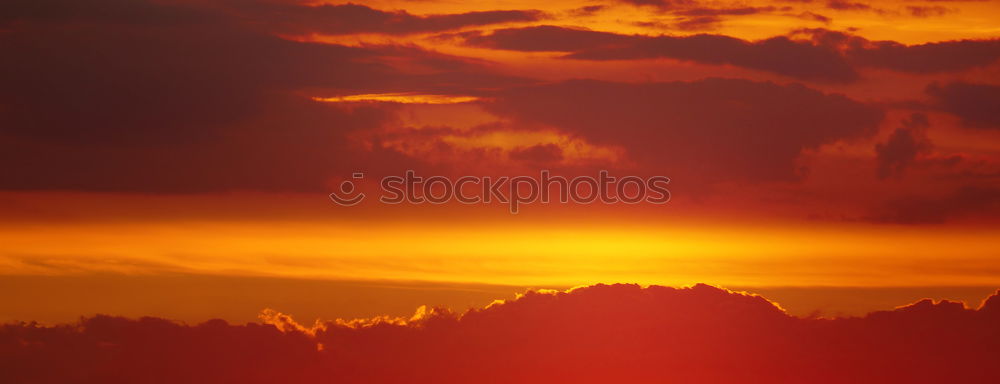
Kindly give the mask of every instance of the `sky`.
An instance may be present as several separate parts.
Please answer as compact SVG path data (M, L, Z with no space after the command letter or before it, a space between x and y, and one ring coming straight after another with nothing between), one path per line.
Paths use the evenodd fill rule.
M68 322L96 314L201 322L213 318L245 323L268 307L302 320L410 315L420 304L437 305L459 312L536 288L564 289L602 283L689 286L700 283L763 294L793 315L860 315L929 297L964 301L971 310L1000 286L1000 118L1000 4L993 1L788 1L756 2L683 0L525 1L370 1L356 2L139 0L13 0L0 4L0 164L0 299L0 321ZM563 176L668 176L670 200L667 204L527 203L514 215L504 203L382 204L377 199L381 179L411 170L423 176L537 176L544 169ZM339 206L328 198L349 180L370 197L356 206Z

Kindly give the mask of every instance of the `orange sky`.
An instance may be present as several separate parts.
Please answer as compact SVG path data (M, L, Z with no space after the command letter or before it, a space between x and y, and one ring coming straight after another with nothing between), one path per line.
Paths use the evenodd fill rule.
M133 25L112 20L129 12L111 3L109 13L12 11L0 19L0 44L21 59L0 65L1 80L14 85L0 93L0 135L4 147L0 205L0 277L199 275L208 277L439 283L523 287L564 287L605 282L686 285L702 282L731 287L1000 287L1000 237L996 236L1000 205L1000 124L988 111L998 103L1000 8L994 1L883 1L839 7L832 2L691 2L686 5L624 1L539 2L365 1L354 5L282 2L241 6L187 1L151 2ZM604 168L618 175L668 175L673 199L666 205L528 205L517 216L496 205L389 206L370 200L357 207L337 207L326 196L354 172L366 172L363 190L376 194L377 178L408 169L427 175L537 175L542 168L564 175L592 175ZM56 303L41 302L0 318L30 319ZM391 293L383 293L384 308L395 308Z
M3 268L13 274L48 275L112 272L131 274L186 273L355 280L360 279L555 286L569 286L610 281L627 281L645 284L687 285L708 279L727 286L989 286L999 284L995 252L999 243L991 228L973 224L945 226L912 226L741 218L702 218L661 213L598 211L567 213L563 211L580 207L529 206L515 217L500 207L433 207L366 214L349 210L388 209L384 207L315 207L320 213L296 212L307 217L279 217L290 212L249 213L207 209L218 218L169 213L181 204L202 204L226 197L203 198L137 198L128 204L153 205L161 218L118 216L102 210L105 221L79 217L87 212L61 211L62 220L26 221L2 224ZM232 207L249 206L274 196L244 197L230 196ZM308 207L310 196L284 195L284 200ZM99 202L95 196L70 196Z

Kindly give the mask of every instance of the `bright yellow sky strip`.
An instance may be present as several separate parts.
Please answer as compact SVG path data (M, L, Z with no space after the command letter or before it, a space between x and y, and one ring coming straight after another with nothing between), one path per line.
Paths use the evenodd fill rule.
M391 93L383 94L365 94L330 97L314 97L313 100L324 102L391 102L407 104L454 104L470 102L478 100L478 97L468 96L436 95L430 94Z
M173 272L348 279L387 279L531 285L571 285L613 281L676 285L704 282L736 286L783 286L806 285L858 286L1000 285L1000 275L989 272L1000 269L1000 240L982 231L974 231L865 226L798 229L790 227L685 226L649 226L634 228L618 225L556 228L540 224L346 223L328 224L285 222L175 222L171 223L114 223L83 225L34 225L0 228L0 271L10 274L66 274L90 272L159 273Z

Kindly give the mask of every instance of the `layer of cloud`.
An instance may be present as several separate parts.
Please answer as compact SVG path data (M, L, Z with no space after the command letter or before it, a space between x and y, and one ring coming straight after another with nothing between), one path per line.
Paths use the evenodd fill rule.
M871 41L859 36L850 35L845 33L819 29L802 31L812 35L815 42L820 45L831 46L842 52L847 59L856 66L886 69L900 72L920 74L954 72L987 66L1000 60L1000 39L964 40L943 41L912 45L908 45L892 41Z
M501 29L487 35L467 35L466 43L490 48L523 51L548 51L571 52L565 58L583 60L629 60L659 58L670 58L706 64L722 65L726 64L780 74L791 77L805 79L844 82L857 80L858 74L837 51L808 42L779 37L753 42L722 35L702 34L690 36L657 36L627 35L550 26L523 27L521 28Z
M521 51L571 51L584 50L596 46L627 44L634 37L612 33L547 25L531 27L500 29L486 35L476 32L472 32L456 35L464 39L465 43L475 46L495 49Z
M935 83L928 86L925 91L934 101L937 107L960 118L964 126L971 128L990 129L1000 129L1000 101L1000 86L996 85L959 82L953 82L944 84Z
M952 41L919 45L872 41L847 33L814 28L756 41L715 34L684 36L643 36L547 25L515 29L505 23L536 22L548 16L529 10L426 15L354 5L306 6L299 2L219 2L94 0L85 5L67 0L15 1L0 4L0 48L8 55L0 64L0 162L0 189L194 193L236 190L325 192L334 178L361 168L372 174L410 169L459 169L470 174L517 172L539 167L617 167L672 176L679 185L803 180L808 167L830 159L830 143L872 147L877 125L890 104L865 103L810 88L843 89L865 98L862 87L831 88L828 82L858 82L878 68L914 74L963 71L996 63L997 40ZM940 83L927 88L935 107L959 117L967 127L996 128L996 86L978 83ZM744 80L711 79L680 83L554 82L571 76L636 79L660 68L654 63L587 63L582 61L636 60L661 57L691 62L669 78L695 78L716 71L704 65L720 65L754 69L727 71L751 78L775 78L759 71L812 82L809 87ZM562 52L570 70L564 73L543 67L567 64L548 55L500 55L500 63L445 54L400 41L434 45L443 41L402 35L427 32L455 37L472 46L516 51ZM885 143L876 158L857 159L871 168L881 161L884 177L910 168L907 143L921 138L903 131ZM379 101L318 103L312 97L416 95L466 102L437 111ZM671 15L695 18L729 16L773 11L765 7L706 5L685 1L669 3ZM285 36L311 33L375 35L380 44L359 43L370 36L350 36L353 45L305 42ZM471 135L469 127L486 125L501 121L502 135ZM960 154L962 147L934 161L968 158L971 163L992 161L991 157ZM873 193L840 197L861 212ZM982 183L946 180L950 191ZM983 81L979 70L959 75L968 81ZM492 32L468 31L489 24L501 28ZM977 174L995 174L994 168L978 167ZM516 78L512 73L548 77L540 79ZM955 176L963 169L934 169ZM802 153L823 152L800 162ZM594 5L581 12L604 12ZM463 50L489 57L491 52Z
M765 299L703 285L682 289L628 285L600 285L563 292L530 292L518 299L457 315L444 310L422 308L410 319L380 318L302 326L289 317L270 310L261 315L266 324L231 325L218 320L190 326L154 318L134 320L103 316L82 319L78 324L49 327L14 323L0 328L0 379L6 382L60 383L193 382L230 383L306 382L385 383L396 382L487 383L615 382L654 383L667 382L874 383L897 382L920 383L986 383L998 378L992 363L1000 356L1000 295L992 296L974 311L954 302L924 300L892 311L876 312L860 318L820 319L791 317Z
M826 3L826 7L830 9L838 10L843 11L872 11L877 9L870 5L860 2L855 2L844 0L828 0Z
M275 1L259 0L218 2L214 4L198 4L182 0L144 1L99 0L85 3L69 0L10 0L0 6L0 23L29 20L34 21L73 22L83 21L100 23L125 21L130 24L172 24L177 22L236 21L255 27L262 27L271 32L294 34L317 34L336 35L365 33L401 35L452 30L466 27L515 22L537 21L546 17L543 12L535 10L502 10L480 11L451 14L415 15L404 10L388 11L354 3L309 5L293 0Z
M543 12L535 10L500 10L468 12L455 14L413 15L403 10L397 11L387 11L375 9L364 5L350 3L336 5L326 4L310 6L293 3L255 2L247 2L233 3L232 11L242 16L251 18L277 32L296 34L307 34L314 33L332 35L371 33L398 35L444 31L458 29L464 27L516 22L527 22L540 20L546 16Z
M902 224L940 224L958 218L997 211L1000 207L1000 189L994 186L974 185L967 185L944 193L932 194L927 191L913 191L904 196L894 198L884 202L864 219L872 222Z
M346 46L292 41L278 38L218 8L156 2L101 0L83 4L61 1L4 3L0 47L9 59L0 62L0 142L6 149L0 158L7 165L0 173L0 187L7 189L64 189L158 192L196 192L238 189L322 191L330 176L362 163L368 168L416 162L391 151L366 151L350 143L353 132L376 128L395 118L393 106L371 105L361 108L343 108L313 101L310 96L390 92L419 92L431 94L475 94L501 85L520 84L525 80L496 74L482 62L432 52L413 46L381 45Z
M702 34L687 36L660 36L626 35L553 26L534 26L530 27L500 29L488 34L467 33L463 35L468 44L490 48L520 51L546 51L569 52L565 58L583 60L633 60L659 58L669 58L711 65L730 65L774 73L798 79L831 82L852 82L860 79L859 70L863 68L879 68L908 73L932 73L962 71L991 64L1000 59L1000 40L972 40L948 41L915 45L906 45L891 41L870 41L859 36L823 29L803 29L789 36L778 36L756 41L750 41L722 35Z
M799 85L786 85L731 79L707 79L693 82L645 83L639 84L577 80L546 85L515 88L499 94L487 106L494 112L526 123L553 126L598 145L621 146L642 169L670 175L687 183L726 180L761 181L796 180L802 171L795 162L803 150L834 142L873 136L882 117L881 110L838 95L827 94Z
M926 115L914 113L909 119L903 121L902 127L895 129L886 142L877 144L875 148L878 167L877 174L880 179L899 176L917 160L918 155L925 153L931 149L931 143L925 134L929 124Z

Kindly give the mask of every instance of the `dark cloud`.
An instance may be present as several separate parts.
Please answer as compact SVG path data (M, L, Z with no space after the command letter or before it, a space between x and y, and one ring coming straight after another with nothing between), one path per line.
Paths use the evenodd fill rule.
M770 72L801 79L840 82L856 81L858 74L835 50L815 45L809 42L792 40L786 37L775 37L755 42L751 42L731 37L719 35L702 34L683 37L664 36L635 38L628 44L613 46L598 46L592 49L579 51L568 55L567 58L587 60L618 60L660 58L671 58L709 64L725 64Z
M673 26L678 29L691 31L698 30L710 30L718 28L725 20L726 17L735 16L742 16L769 13L775 12L778 8L769 6L767 7L744 7L718 8L696 7L673 11L672 14L676 15L677 19Z
M1000 57L1000 40L966 40L929 43L909 46L894 42L872 42L866 46L849 48L847 52L848 57L859 65L880 68L884 68L902 72L921 73L954 72L988 65L996 62Z
M900 176L916 161L918 156L929 151L932 145L925 132L930 127L926 115L915 113L908 119L903 121L901 128L896 128L885 143L879 143L875 146L877 165L877 176L881 179Z
M508 155L510 159L520 161L539 164L550 164L558 161L563 158L562 148L555 144L549 144L540 144L528 147L520 148L512 150Z
M45 328L29 325L10 325L3 327L0 354L4 356L0 380L7 382L55 383L60 382L95 383L160 382L172 381L228 383L305 382L307 373L299 369L317 358L315 342L303 334L283 333L271 325L253 324L242 326L230 325L218 319L193 326L187 326L156 318L128 319L102 316L82 320L79 325Z
M854 66L880 68L909 73L934 73L962 71L995 63L1000 57L1000 39L977 40L959 40L928 43L916 45L907 45L892 41L871 41L862 37L842 32L823 29L804 29L797 32L806 35L816 44L836 49Z
M831 18L823 15L808 11L800 13L797 17L805 20L809 20L821 22L825 24L830 24L833 20Z
M802 150L829 143L874 135L882 116L881 110L838 95L831 95L798 85L783 85L732 79L707 79L702 81L634 84L582 80L517 88L500 93L487 107L498 114L526 122L550 125L599 145L621 146L628 152L628 156L644 167L689 183L717 180L795 180L801 170L795 164Z
M893 10L876 7L865 2L857 2L846 0L828 0L825 5L828 9L845 12L870 12L882 16L898 16L900 12Z
M686 31L704 31L717 29L723 21L722 17L708 15L710 16L695 16L678 18L680 19L671 25L675 28Z
M826 7L830 9L845 11L864 11L873 10L874 8L867 4L858 2L854 2L842 0L830 0L826 3Z
M467 42L474 45L510 50L533 51L539 50L573 52L567 58L583 60L627 60L657 58L671 58L707 64L732 65L776 73L796 78L842 82L855 80L859 76L836 50L809 42L792 40L786 37L776 37L756 42L751 42L727 36L704 34L683 37L626 35L548 26L496 30L490 35L473 35L468 37Z
M931 195L925 192L915 191L908 195L891 199L883 203L864 219L871 222L902 224L941 224L953 219L974 215L988 215L1000 211L1000 190L994 186L965 186L942 195Z
M79 6L57 1L6 4L3 19L10 22L0 37L5 57L0 63L0 141L7 149L0 156L6 165L0 173L0 189L66 189L165 192L241 189L317 190L331 174L350 167L349 161L375 166L391 161L413 162L388 153L376 158L349 145L349 135L358 130L376 128L393 117L391 106L371 106L355 110L331 107L312 101L309 97L360 93L405 92L476 94L485 89L524 81L492 73L480 62L426 51L413 46L347 46L289 41L267 34L216 8L137 1L100 0Z
M0 25L15 22L50 22L63 23L67 22L80 23L114 23L132 25L158 25L195 24L223 20L219 14L178 1L173 2L167 1L159 2L119 0L101 0L84 2L69 0L8 0L0 4Z
M591 16L596 14L608 8L604 5L592 5L590 6L585 6L573 9L574 10L569 11L569 14L575 16Z
M553 51L570 52L565 58L581 60L636 60L656 58L670 58L714 65L731 65L774 73L798 79L831 82L850 82L860 79L858 68L881 68L908 73L933 73L962 71L991 64L1000 59L1000 40L971 40L949 41L916 45L906 45L891 41L871 41L855 35L823 29L808 29L798 30L790 36L778 36L757 41L749 41L723 35L701 34L686 36L660 36L626 35L553 26L536 26L532 27L500 29L488 34L472 32L462 35L468 44L489 48L524 51ZM694 16L690 21L697 24L718 22L717 16Z
M985 129L1000 129L1000 86L987 84L976 84L960 82L941 84L936 83L929 85L926 89L927 94L931 96L937 107L962 119L963 125L970 128Z
M251 1L233 3L232 11L242 16L247 17L277 32L297 34L315 33L333 35L365 33L377 33L399 35L418 33L439 32L468 27L503 23L536 21L546 17L543 12L535 10L502 10L469 12L457 14L413 15L405 11L384 11L353 3L334 5L327 4L310 6L293 3L284 3Z
M907 6L906 9L910 15L917 17L926 17L941 16L953 11L949 9L941 6Z
M66 143L44 138L20 137L4 137L0 140L14 149L0 153L0 161L10 165L1 172L0 187L13 190L44 189L133 192L185 193L238 190L323 191L331 177L347 174L361 164L371 167L394 161L403 164L412 160L391 153L363 151L353 147L347 138L351 133L379 126L392 120L391 110L370 107L347 110L292 98L275 98L270 100L267 112L253 114L253 121L230 125L206 138L178 138L175 143L148 144L99 142Z
M667 10L668 9L680 9L698 6L701 2L693 0L618 0L619 2L639 6L649 6Z
M472 33L461 35L464 39L466 44L482 47L497 49L520 51L573 51L584 50L596 46L627 44L635 37L612 33L545 25L520 28L498 29L489 34Z
M501 10L470 12L455 14L414 15L404 11L386 11L351 3L335 5L306 5L298 1L262 1L258 0L209 2L200 4L181 0L153 1L102 0L87 2L68 0L9 0L0 6L0 23L22 20L68 22L122 22L139 25L161 24L172 25L181 22L199 23L209 19L217 21L238 20L246 24L263 28L270 32L297 34L316 33L334 35L362 33L374 33L400 35L416 33L438 32L468 27L513 22L537 21L547 16L543 12L535 10Z
M737 8L691 8L675 12L676 14L686 16L738 16L772 12L778 8L772 7L739 7Z
M757 6L746 6L739 4L725 5L707 2L688 0L619 0L619 2L638 6L655 8L659 13L671 15L675 19L671 23L663 22L658 23L671 29L692 31L697 30L710 30L718 27L729 18L734 17L761 14L772 13L778 10L789 11L791 7Z
M150 317L136 320L103 316L82 319L78 324L44 327L32 324L9 324L0 329L0 380L7 382L58 383L200 382L224 383L319 382L366 383L419 382L454 383L485 382L489 383L614 382L653 383L671 382L866 383L986 383L997 379L991 364L999 357L1000 296L992 296L976 310L964 308L961 303L925 300L892 311L876 312L860 318L817 319L791 317L765 299L702 285L681 289L627 285L599 285L557 293L529 293L515 300L458 315L442 310L421 310L410 320L375 319L351 322L329 322L312 328L299 325L289 317L273 311L264 311L265 324L230 325L219 320L188 326Z

